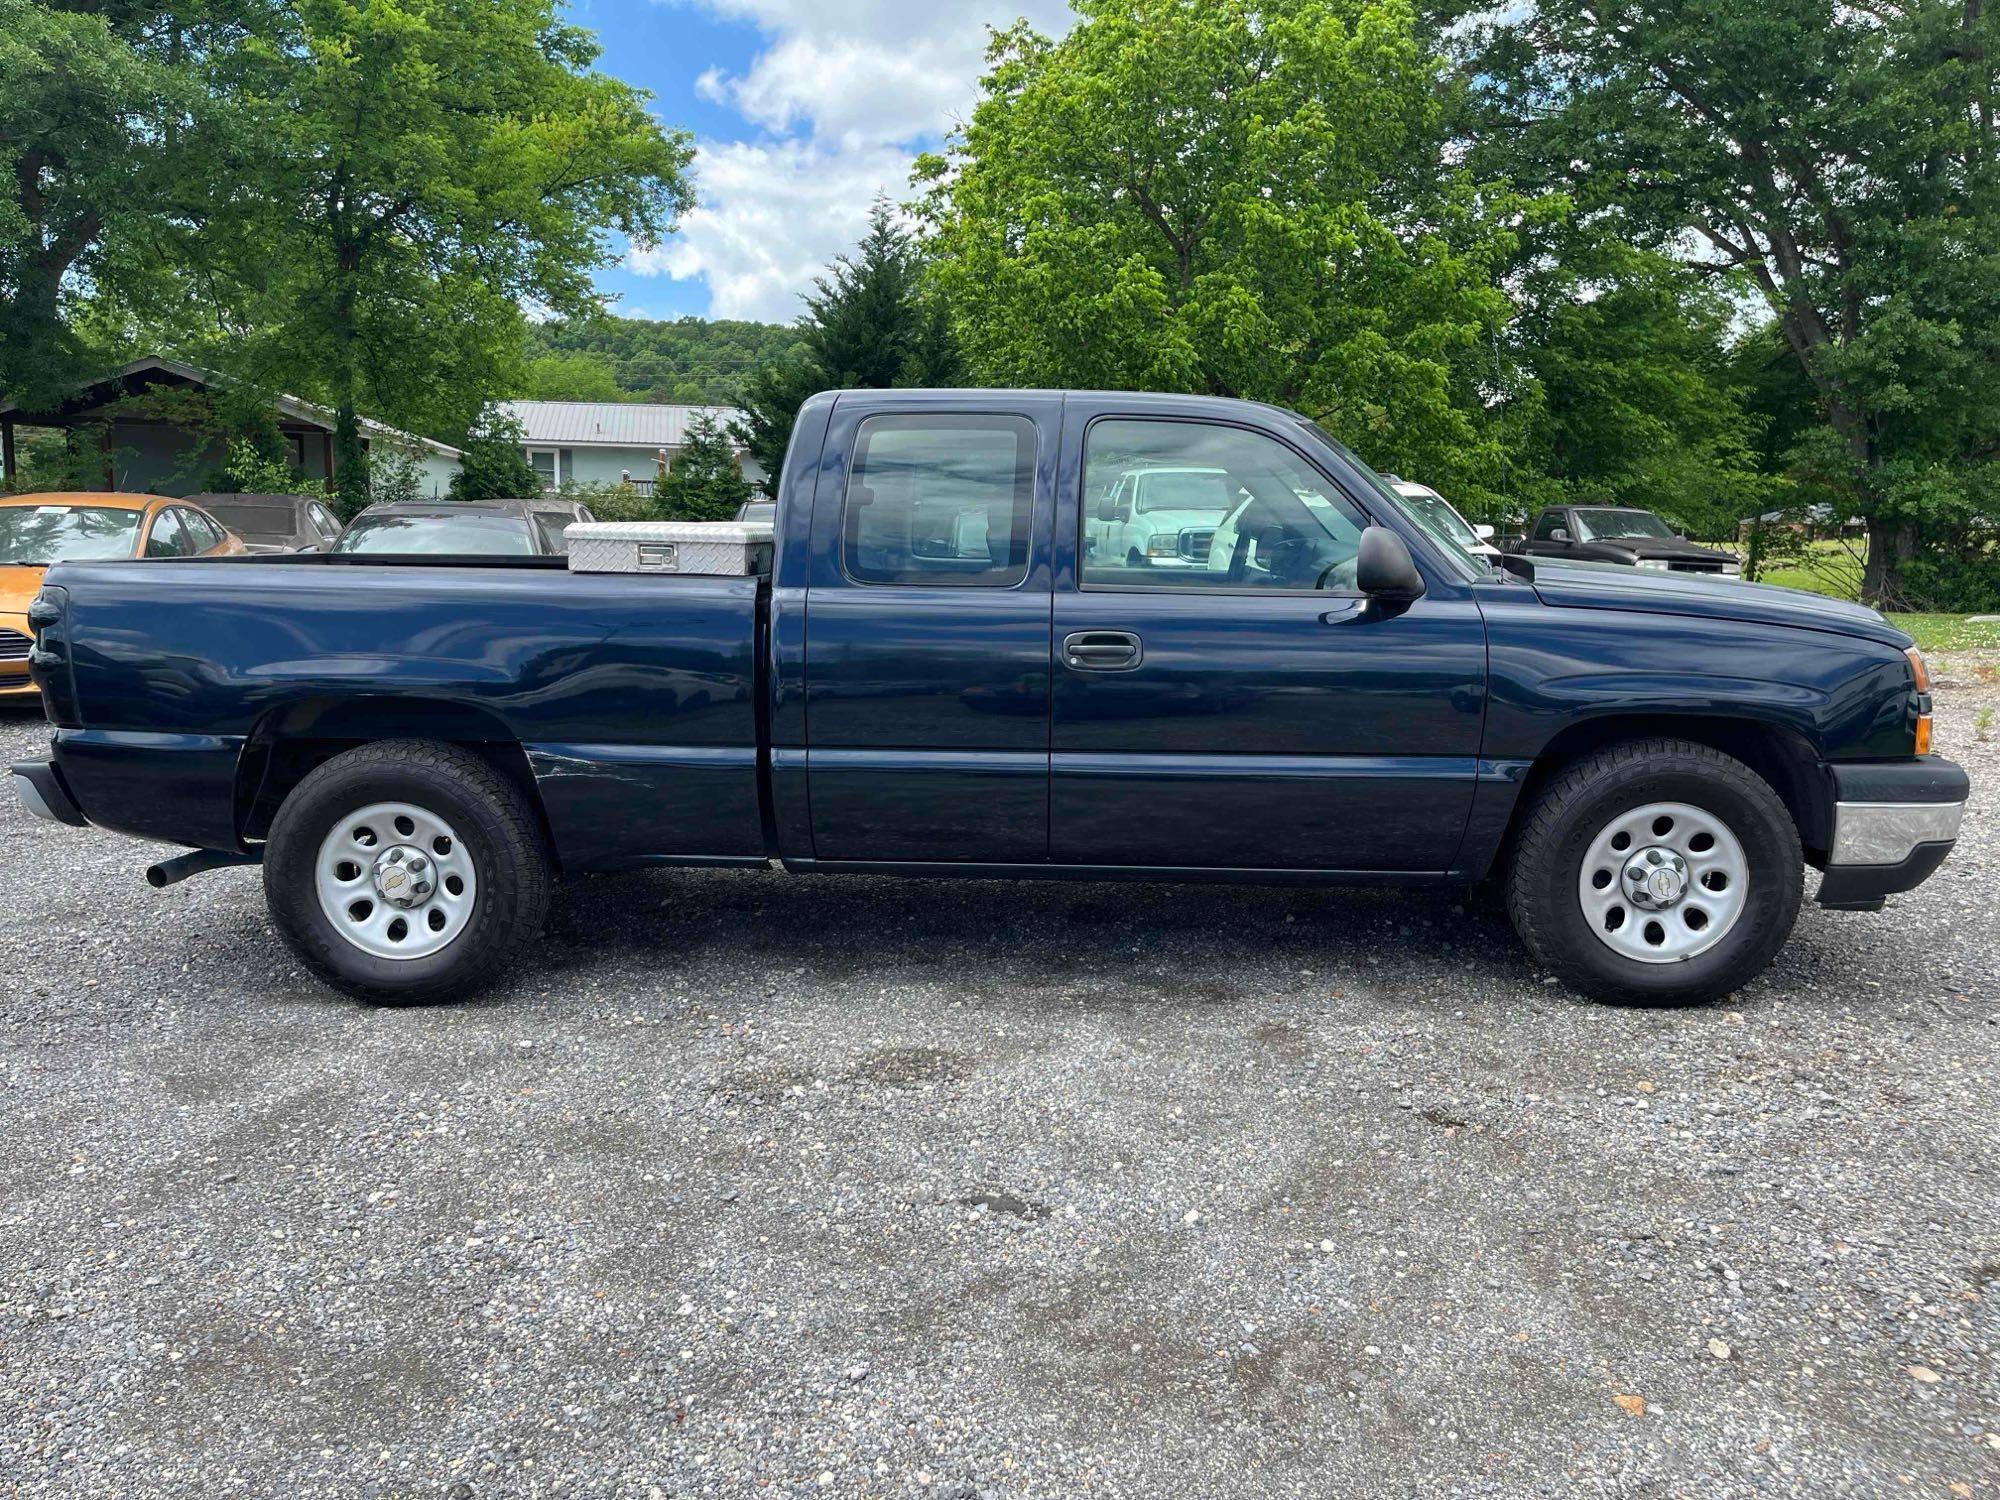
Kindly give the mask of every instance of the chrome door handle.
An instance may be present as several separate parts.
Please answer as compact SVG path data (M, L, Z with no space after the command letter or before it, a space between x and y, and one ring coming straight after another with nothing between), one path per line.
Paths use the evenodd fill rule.
M1062 643L1064 664L1074 670L1108 671L1130 669L1139 665L1143 658L1141 640L1135 633L1117 631L1084 631L1067 634Z

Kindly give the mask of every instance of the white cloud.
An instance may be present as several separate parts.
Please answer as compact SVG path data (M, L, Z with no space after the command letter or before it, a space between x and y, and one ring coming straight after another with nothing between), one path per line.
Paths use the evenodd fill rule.
M697 160L702 205L685 218L679 232L662 246L629 250L627 267L640 275L664 274L677 280L705 276L711 293L710 316L789 321L802 312L801 297L834 254L852 246L864 231L868 209L878 192L900 197L908 179L909 153L895 147L825 150L809 141L791 140L770 143L726 142L704 144Z
M711 315L789 320L800 311L800 297L834 255L854 244L878 192L900 201L910 196L909 170L916 149L934 145L975 100L991 22L1005 26L1019 13L1052 35L1068 28L1067 0L680 0L759 27L769 42L739 74L711 66L695 82L697 96L735 110L751 128L744 139L701 139L696 163L700 204L669 243L631 252L627 265L637 273L708 279Z

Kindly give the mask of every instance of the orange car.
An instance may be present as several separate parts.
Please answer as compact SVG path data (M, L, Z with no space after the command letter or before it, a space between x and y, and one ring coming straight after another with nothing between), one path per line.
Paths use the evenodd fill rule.
M242 541L200 507L187 501L147 494L68 492L0 497L0 703L27 697L38 692L28 677L29 634L25 614L48 565L61 559L184 557L239 554L246 550Z

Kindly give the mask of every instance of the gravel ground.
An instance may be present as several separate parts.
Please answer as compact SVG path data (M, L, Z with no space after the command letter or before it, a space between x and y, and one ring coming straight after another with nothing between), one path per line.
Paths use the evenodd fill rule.
M694 871L574 883L535 958L503 993L452 1008L372 1009L315 987L272 936L254 873L229 870L154 893L138 879L149 848L0 809L0 1119L0 1494L120 1496L1265 1495L1989 1495L2000 1493L2000 977L2000 745L1975 741L1976 710L2000 700L1992 664L1961 659L1939 692L1940 745L1976 778L1965 838L1938 877L1879 916L1808 911L1772 972L1727 1003L1686 1012L1603 1009L1534 973L1500 918L1436 894L833 880ZM21 715L0 721L7 756L35 753L46 731Z

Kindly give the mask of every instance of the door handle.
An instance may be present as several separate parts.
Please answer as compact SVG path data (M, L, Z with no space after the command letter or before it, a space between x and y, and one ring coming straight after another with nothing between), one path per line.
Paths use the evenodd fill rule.
M1074 670L1106 671L1131 669L1141 664L1143 652L1140 639L1136 634L1120 631L1085 631L1068 634L1062 642L1063 664Z

